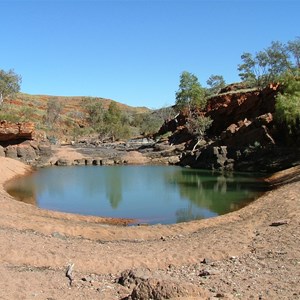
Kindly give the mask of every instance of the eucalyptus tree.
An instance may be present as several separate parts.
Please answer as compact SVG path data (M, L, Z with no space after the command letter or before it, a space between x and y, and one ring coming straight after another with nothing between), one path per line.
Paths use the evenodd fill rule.
M239 75L242 80L252 86L263 88L269 83L276 81L287 71L292 69L292 64L290 56L291 53L288 46L282 43L277 41L273 41L269 47L264 50L258 52L254 54L254 55L248 52L243 53L241 57L243 63L238 66Z
M180 80L179 89L176 93L176 106L179 110L183 110L187 109L190 114L193 109L198 109L203 110L206 104L205 90L199 82L197 77L193 74L189 72L185 71L181 73Z
M0 105L2 104L5 98L19 92L21 83L22 80L20 75L16 74L12 69L8 71L0 70Z
M298 37L293 41L289 41L287 47L288 51L290 55L291 63L292 61L292 66L294 70L298 70L299 72L300 66L300 37Z
M223 88L224 88L226 84L224 79L222 75L211 75L207 81L206 82L209 87L208 91L210 95L216 94Z

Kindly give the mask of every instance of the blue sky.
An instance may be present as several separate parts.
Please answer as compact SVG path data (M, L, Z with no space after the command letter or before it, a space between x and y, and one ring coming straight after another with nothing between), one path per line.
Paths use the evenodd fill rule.
M227 83L239 81L237 66L241 62L240 57L243 52L256 52L268 47L272 41L278 40L284 43L300 35L300 1L286 0L235 1L167 0L114 0L110 1L98 0L32 1L0 0L1 23L0 28L0 69L13 69L22 76L22 91L26 93L68 96L95 96L109 98L133 106L146 106L152 109L174 104L175 93L178 89L180 73L184 70L195 74L204 87L211 74L223 75Z

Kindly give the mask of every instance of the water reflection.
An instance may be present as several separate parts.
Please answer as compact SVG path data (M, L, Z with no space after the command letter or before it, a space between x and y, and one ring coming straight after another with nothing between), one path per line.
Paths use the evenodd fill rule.
M19 200L32 203L42 208L76 213L114 217L135 218L139 221L152 224L161 223L165 224L212 217L238 209L256 197L261 190L262 184L254 178L244 175L232 175L213 174L209 172L176 167L156 166L130 166L96 167L65 167L42 169L31 176L19 179L8 186L7 191Z
M113 209L117 209L119 205L122 200L122 179L120 169L112 168L108 168L106 174L105 178L106 188L106 194Z
M234 176L233 174L217 174L213 175L210 171L203 171L186 169L182 169L173 173L168 179L169 182L178 186L182 200L185 199L191 203L183 210L177 211L178 221L179 222L184 219L198 219L207 217L207 212L195 214L195 210L194 206L204 209L205 207L209 211L211 215L218 215L230 212L239 209L247 204L266 188L263 182L251 177L247 174L238 174Z

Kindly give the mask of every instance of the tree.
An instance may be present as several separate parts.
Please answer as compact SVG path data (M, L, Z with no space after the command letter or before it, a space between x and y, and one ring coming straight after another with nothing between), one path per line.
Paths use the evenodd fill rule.
M58 99L54 98L50 98L47 104L46 119L47 124L51 127L53 127L53 123L54 124L58 121L63 108L63 106L61 102Z
M151 112L151 113L144 114L143 118L140 125L140 130L143 135L151 135L157 132L159 132L158 131L162 125L164 120L162 119L160 115L155 112Z
M7 72L3 70L0 70L0 105L2 104L3 100L7 97L19 92L21 83L21 76L16 74L12 69Z
M211 75L207 81L206 82L209 87L209 93L212 94L217 94L221 89L225 87L226 84L224 79L222 75Z
M88 116L87 115L87 120L90 125L91 125L93 129L98 131L102 126L103 128L104 116L104 110L103 106L101 102L94 98L85 98L81 100L85 106L86 111Z
M241 57L244 62L238 66L239 75L243 81L253 86L261 88L265 87L269 83L279 80L280 76L282 76L287 70L291 70L292 64L290 59L289 50L287 46L277 41L273 41L270 46L266 49L262 51L258 52L253 55L250 53L243 53Z
M276 98L275 111L275 118L277 123L286 124L290 129L290 131L298 131L299 133L300 127L300 73L298 69L298 76L294 76L290 74L286 75L282 82L284 88L283 92L278 94Z
M300 69L300 37L298 37L293 41L289 41L288 44L287 49L291 57L292 65L294 69Z
M193 150L194 151L200 142L203 138L208 128L209 129L211 127L213 120L209 117L207 117L203 115L200 115L193 118L189 118L188 120L187 127L190 133L195 135L197 138L197 143L194 145Z
M129 127L127 123L128 118L124 117L119 107L118 107L116 102L112 101L110 104L108 109L104 116L104 119L105 125L103 133L108 134L110 138L111 137L113 141L116 139L129 137L130 133L130 131Z
M201 87L197 77L193 74L186 71L181 73L180 80L179 89L176 93L176 105L179 110L186 109L190 112L195 109L202 109L205 107L206 103L205 93L205 89Z

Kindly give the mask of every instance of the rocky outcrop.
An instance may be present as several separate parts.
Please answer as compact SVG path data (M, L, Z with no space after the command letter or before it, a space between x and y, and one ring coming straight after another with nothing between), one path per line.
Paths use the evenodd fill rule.
M277 93L281 90L281 86L277 85L272 85L262 90L250 89L246 89L242 86L231 85L222 90L220 94L209 99L205 115L211 117L213 121L211 128L208 130L206 139L198 140L190 134L185 126L181 124L174 131L174 120L170 125L164 124L160 131L165 134L165 130L169 130L173 133L169 137L169 143L172 144L177 141L185 143L185 149L181 154L179 165L197 168L223 170L258 171L272 172L295 165L300 162L299 148L295 147L288 147L284 144L282 136L285 133L279 132L278 126L276 127L272 117L275 110L275 101ZM180 121L184 122L184 118Z
M34 123L30 122L22 123L13 123L5 121L0 121L0 143L2 144L9 143L22 140L32 140L34 135L35 129Z
M213 123L209 131L210 134L218 135L232 124L240 122L242 120L252 120L267 113L273 114L275 110L275 97L280 89L280 85L272 85L262 90L244 90L232 91L218 95L209 99L207 106L207 111L206 115L209 116L213 119Z
M19 144L10 145L6 147L0 147L0 156L3 156L19 160L33 166L38 166L36 165L42 166L47 165L47 163L52 154L51 146L47 143L38 143L34 141L26 141Z

